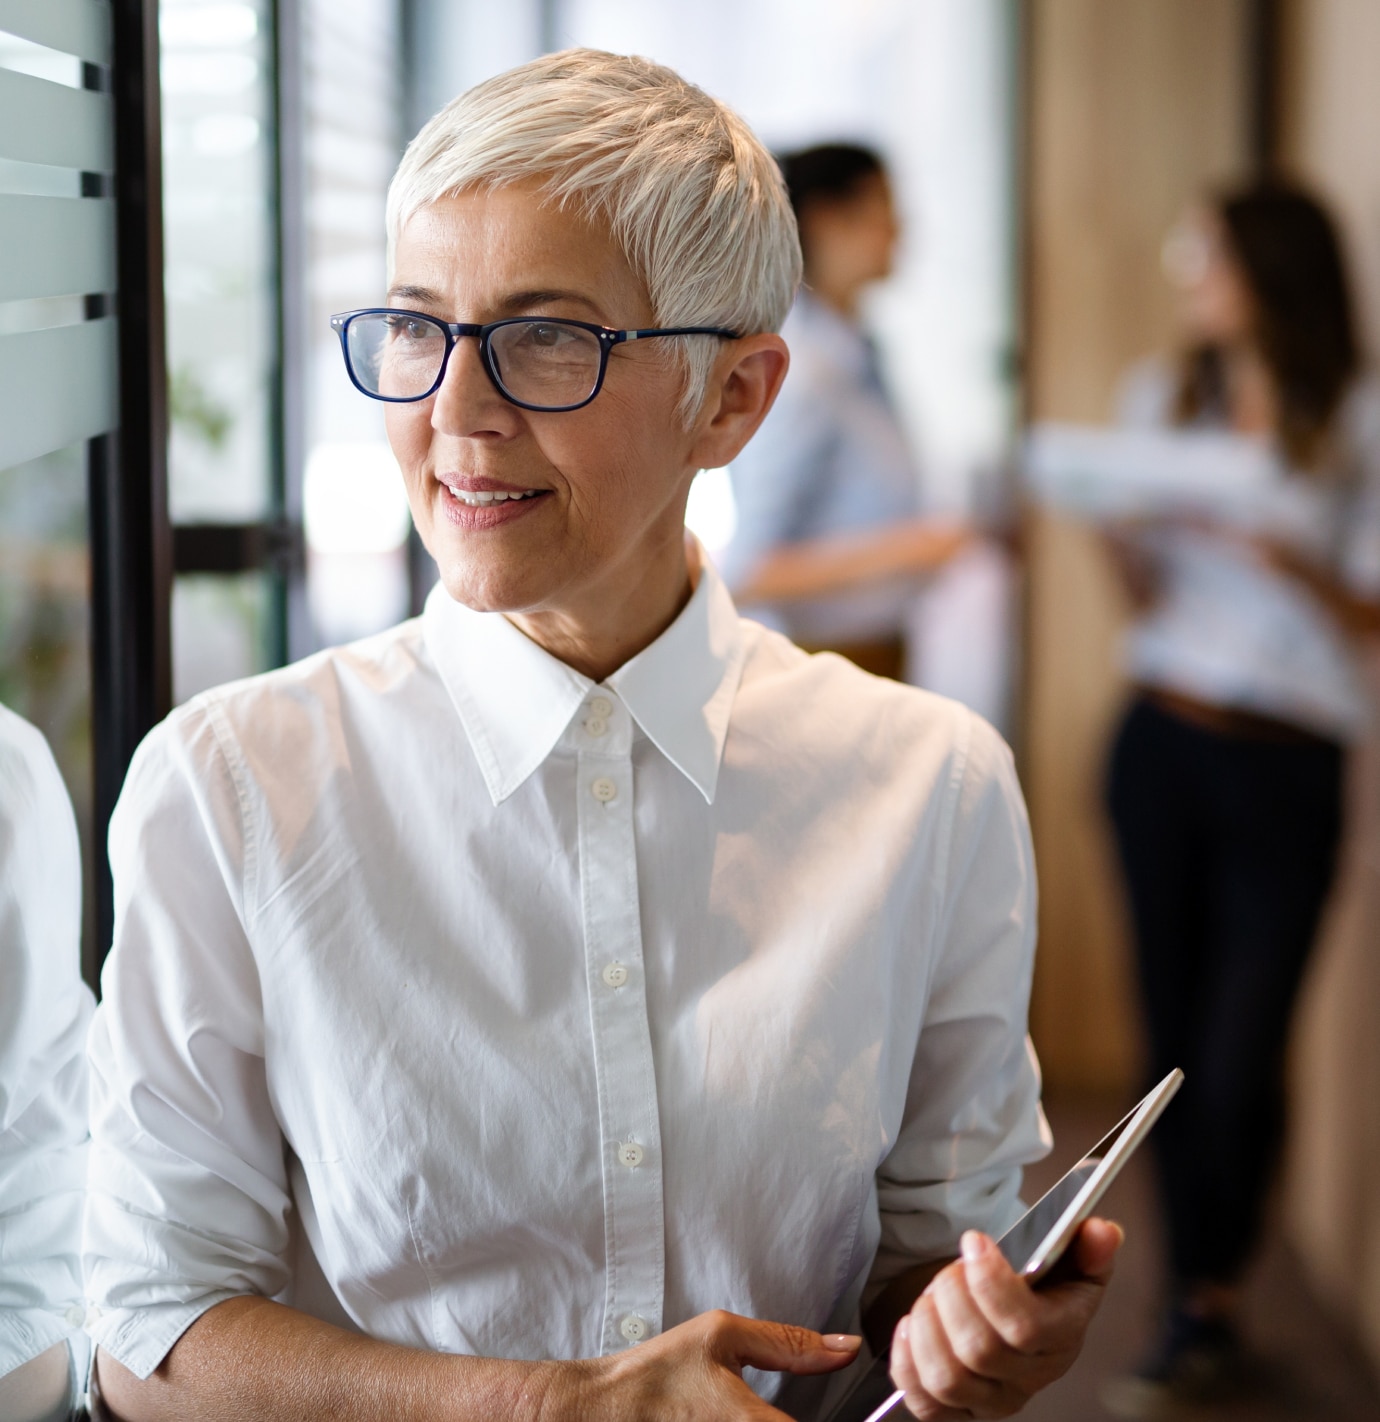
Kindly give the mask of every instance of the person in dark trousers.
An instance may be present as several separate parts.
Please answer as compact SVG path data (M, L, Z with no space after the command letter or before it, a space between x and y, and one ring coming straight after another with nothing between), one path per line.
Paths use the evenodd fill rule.
M1346 746L1362 734L1370 712L1354 663L1353 642L1380 622L1380 389L1363 374L1340 244L1326 211L1302 191L1273 182L1222 195L1183 219L1165 246L1166 268L1181 291L1186 342L1176 366L1149 363L1133 372L1124 389L1122 420L1130 426L1230 430L1268 442L1278 456L1278 487L1249 527L1167 516L1113 529L1108 542L1138 609L1125 650L1134 694L1111 753L1107 792L1131 910L1152 1081L1177 1065L1187 1073L1184 1088L1153 1137L1166 1220L1170 1294L1160 1339L1136 1375L1114 1382L1105 1400L1120 1416L1159 1417L1167 1403L1226 1393L1244 1381L1237 1325L1240 1282L1255 1248L1283 1129L1283 1058L1294 1003L1333 877L1342 830Z

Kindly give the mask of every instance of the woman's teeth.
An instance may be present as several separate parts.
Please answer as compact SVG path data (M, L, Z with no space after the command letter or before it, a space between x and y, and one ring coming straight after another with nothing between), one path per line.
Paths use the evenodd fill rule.
M446 486L457 500L469 506L481 506L532 497L541 491L533 489L519 492L491 491L465 491L448 485Z

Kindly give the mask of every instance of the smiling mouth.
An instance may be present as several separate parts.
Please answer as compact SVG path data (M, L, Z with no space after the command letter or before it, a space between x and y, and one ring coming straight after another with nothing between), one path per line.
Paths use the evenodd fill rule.
M460 502L471 507L482 507L494 504L533 498L546 491L533 489L524 491L473 491L461 490L449 485L443 485Z

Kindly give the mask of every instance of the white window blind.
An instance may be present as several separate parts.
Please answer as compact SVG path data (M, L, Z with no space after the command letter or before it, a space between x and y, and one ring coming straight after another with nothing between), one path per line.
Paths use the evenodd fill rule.
M113 116L103 76L110 61L110 6L107 0L0 0L0 471L109 431L117 423L118 393L115 323L98 299L115 288L115 227L109 180L113 167Z

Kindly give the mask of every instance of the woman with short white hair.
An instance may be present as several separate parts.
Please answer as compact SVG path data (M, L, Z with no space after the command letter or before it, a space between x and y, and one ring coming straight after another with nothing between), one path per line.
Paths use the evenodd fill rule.
M418 529L442 574L422 617L377 637L196 698L153 732L136 757L111 830L118 924L91 1043L94 1145L85 1244L104 1402L121 1418L734 1418L819 1415L846 1380L864 1323L920 1417L1004 1416L1071 1363L1111 1268L1116 1227L1085 1225L1070 1281L1032 1294L988 1240L1017 1217L1021 1167L1049 1146L1025 1026L1034 937L1034 880L1026 821L1008 751L990 728L957 704L876 679L743 620L682 522L694 472L730 461L769 410L788 363L779 327L800 275L795 226L773 161L732 112L650 61L573 50L483 83L438 114L410 147L389 195L390 288L385 305L336 317L350 379L384 406Z

